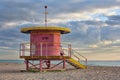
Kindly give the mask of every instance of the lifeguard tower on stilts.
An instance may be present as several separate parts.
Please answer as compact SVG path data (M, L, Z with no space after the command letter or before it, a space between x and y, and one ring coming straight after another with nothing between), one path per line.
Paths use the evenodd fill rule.
M65 34L70 33L70 29L69 28L61 27L51 26L47 26L47 23L44 25L46 26L37 26L21 28L21 32L24 33L30 34L30 43L21 43L20 46L20 58L24 58L25 59L26 69L27 70L35 69L40 71L49 70L65 70L67 65L65 64L68 63L76 68L81 68L85 69L86 68L86 64L87 60L84 56L82 56L77 52L73 49L71 48L71 44L62 43L60 40L60 38L61 34ZM82 59L86 60L85 61L85 64L83 64L79 61ZM47 20L45 17L45 23ZM47 7L48 6L45 6L45 10ZM46 11L45 14L47 13ZM46 15L44 16L46 17Z

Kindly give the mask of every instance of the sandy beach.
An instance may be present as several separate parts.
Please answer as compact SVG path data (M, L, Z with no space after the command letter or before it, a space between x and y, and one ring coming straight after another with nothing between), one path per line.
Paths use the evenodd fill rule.
M0 63L0 80L120 80L120 67L114 67L110 66L112 67L95 66L88 66L88 68L86 69L76 69L71 67L70 69L66 71L52 72L35 72L37 73L29 72L21 72L21 70L25 70L25 66L24 64L10 63Z

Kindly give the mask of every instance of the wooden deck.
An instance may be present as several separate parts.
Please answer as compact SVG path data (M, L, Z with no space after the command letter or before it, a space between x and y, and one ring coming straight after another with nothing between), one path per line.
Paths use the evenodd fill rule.
M20 56L20 58L24 58L26 60L40 60L38 59L47 60L57 60L66 59L70 59L70 56Z

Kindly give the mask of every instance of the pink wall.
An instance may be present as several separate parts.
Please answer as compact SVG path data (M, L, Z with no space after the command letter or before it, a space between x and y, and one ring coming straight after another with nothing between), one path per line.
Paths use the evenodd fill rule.
M31 49L31 55L40 56L59 56L60 54L60 32L58 31L31 31L30 35Z

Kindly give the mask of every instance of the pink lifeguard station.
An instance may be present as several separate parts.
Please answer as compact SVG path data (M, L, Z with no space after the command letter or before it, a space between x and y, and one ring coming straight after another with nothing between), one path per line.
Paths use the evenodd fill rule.
M70 33L70 29L69 28L59 27L47 26L49 27L42 26L38 26L36 27L31 27L25 28L21 28L21 32L24 33L30 33L30 43L21 43L20 48L20 58L24 58L25 60L26 66L26 70L29 70L35 68L33 69L37 69L41 71L44 70L61 70L66 69L66 62L69 63L77 68L86 68L86 66L82 64L79 62L78 62L80 59L78 55L73 54L73 50L75 54L75 51L72 49L70 44L63 43L63 44L61 43L60 38L61 34L65 34ZM76 57L76 59L72 57L72 56ZM61 65L62 63L62 67Z
M24 58L25 59L26 69L26 70L35 69L42 71L45 70L61 70L66 69L66 63L68 63L72 65L77 68L86 68L86 66L79 62L81 58L80 59L80 54L75 55L76 52L71 48L71 44L63 43L62 43L60 38L61 34L65 34L70 33L71 30L68 28L63 27L49 26L45 25L47 26L37 26L21 28L21 32L23 33L30 34L30 43L21 43L20 46L20 58ZM86 60L87 59L82 56L85 60L86 62ZM45 8L47 8L46 5Z

